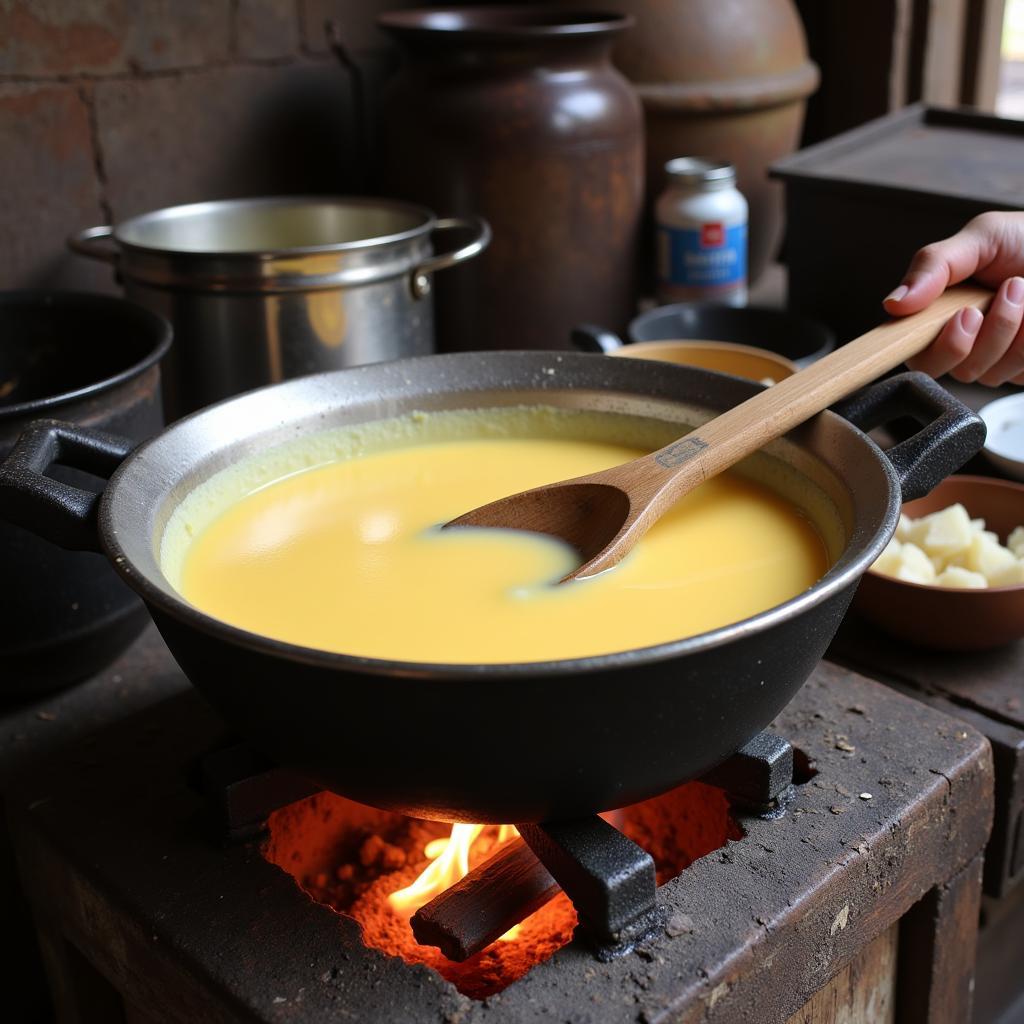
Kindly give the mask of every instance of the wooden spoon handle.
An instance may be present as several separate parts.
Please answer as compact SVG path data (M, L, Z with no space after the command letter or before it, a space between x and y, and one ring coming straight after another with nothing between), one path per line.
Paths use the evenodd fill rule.
M967 305L984 310L993 295L992 291L968 285L951 288L921 312L887 322L857 338L798 373L770 387L649 457L663 469L675 470L671 481L661 474L657 504L660 509L672 503L699 482L722 471L850 393L871 382L926 348L953 314Z

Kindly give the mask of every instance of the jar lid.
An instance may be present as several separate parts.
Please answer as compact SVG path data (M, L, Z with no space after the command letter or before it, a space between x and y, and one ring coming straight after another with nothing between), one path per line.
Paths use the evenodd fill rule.
M701 186L708 187L725 187L733 185L736 179L735 166L725 162L698 157L680 157L668 161L665 166L666 173L673 182L693 187Z

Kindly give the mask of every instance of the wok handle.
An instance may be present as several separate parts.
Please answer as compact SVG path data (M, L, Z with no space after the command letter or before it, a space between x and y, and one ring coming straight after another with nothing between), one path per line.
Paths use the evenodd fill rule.
M20 436L4 462L0 464L0 516L17 525L66 549L82 551L100 551L96 517L102 491L87 490L45 475L55 464L106 479L110 477L136 445L130 439L56 420L39 420L30 424Z
M986 436L985 424L978 415L926 375L918 372L905 372L873 384L833 406L832 410L865 431L908 416L923 428L910 437L883 452L894 468L899 479L904 502L922 497L981 450Z

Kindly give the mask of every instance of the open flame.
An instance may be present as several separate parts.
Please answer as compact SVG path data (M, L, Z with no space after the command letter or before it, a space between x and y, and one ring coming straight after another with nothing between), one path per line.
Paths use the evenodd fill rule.
M522 922L517 942L498 942L463 962L450 961L437 947L419 945L409 925L413 902L431 898L422 892L400 913L389 900L398 886L409 885L428 858L431 866L450 846L449 840L436 841L437 825L357 804L326 790L273 812L268 819L268 837L261 851L266 860L288 874L312 899L357 922L365 947L432 969L471 999L485 999L505 989L571 941L578 919L571 903L563 892ZM690 862L744 835L730 816L727 797L719 790L696 781L620 812L612 823L654 856L659 884L677 876ZM512 828L460 826L450 858L473 868L515 835ZM476 840L465 859L457 855L462 834Z
M408 919L421 907L462 879L470 870L470 856L474 844L488 826L477 824L458 824L453 824L450 836L429 841L424 848L424 854L431 862L411 884L390 894L387 901L396 914ZM517 829L511 825L499 825L493 849L518 835ZM521 926L516 925L501 936L499 941L510 941L518 935Z

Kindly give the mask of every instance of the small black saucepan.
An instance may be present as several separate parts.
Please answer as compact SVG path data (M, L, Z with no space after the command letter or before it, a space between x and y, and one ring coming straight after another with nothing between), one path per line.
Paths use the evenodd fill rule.
M443 665L367 659L294 646L223 624L190 606L169 586L154 554L171 512L190 490L228 464L305 433L422 410L541 404L644 416L668 422L683 432L752 395L757 384L686 367L571 353L508 352L455 354L396 361L294 380L234 398L182 420L133 452L131 442L51 421L35 425L0 469L0 495L9 516L68 546L102 549L145 601L178 663L228 720L265 752L339 793L371 805L440 820L516 822L563 818L621 806L660 793L715 766L773 719L807 678L837 629L860 577L892 536L902 500L923 494L980 448L985 432L979 418L922 375L906 374L875 385L843 405L843 415L825 412L756 456L781 460L828 497L828 531L839 538L836 564L813 587L783 605L721 629L657 646L588 658L525 664ZM101 496L53 482L41 474L56 460L112 475ZM922 423L921 432L884 454L860 429L907 414Z
M634 318L627 327L629 340L636 343L668 339L677 340L688 339L731 342L766 349L789 359L802 368L832 351L835 346L835 335L826 325L786 310L756 306L734 307L708 303L680 303L652 308Z
M138 442L157 432L163 424L158 363L170 347L170 326L157 315L116 297L66 292L0 292L0 458L6 455L27 425L41 416L54 415L79 426L114 431ZM122 651L146 623L143 605L99 554L67 552L38 536L32 522L24 528L0 521L0 700L53 689L90 675ZM93 487L94 478L62 465L52 475L70 485ZM0 520L5 519L4 501L0 498Z

